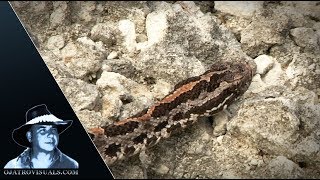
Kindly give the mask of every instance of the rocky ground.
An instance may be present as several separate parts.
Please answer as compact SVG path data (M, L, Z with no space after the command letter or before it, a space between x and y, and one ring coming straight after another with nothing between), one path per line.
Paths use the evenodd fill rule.
M320 2L266 2L209 2L205 1L191 2L176 1L160 2L135 1L127 2L61 2L10 2L31 36L41 55L85 128L95 127L131 116L159 100L172 90L173 86L182 79L201 74L216 60L247 60L257 65L257 72L248 91L236 102L228 108L232 118L221 113L211 118L213 123L206 119L201 120L196 125L161 142L147 152L151 162L147 169L148 178L320 178ZM124 162L117 163L109 167L116 178L143 178L140 159L136 156Z

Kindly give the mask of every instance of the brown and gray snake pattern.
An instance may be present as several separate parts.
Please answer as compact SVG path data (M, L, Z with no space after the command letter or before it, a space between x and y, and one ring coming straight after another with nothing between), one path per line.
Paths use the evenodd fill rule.
M213 115L232 103L235 99L243 94L248 88L251 82L253 74L253 69L247 62L217 62L212 65L211 68L201 75L189 78L178 83L170 93L161 100L146 110L141 112L134 116L102 127L93 128L88 131L99 152L107 164L110 165L119 160L135 155L144 149L152 146L158 143L160 139L169 137L171 133L178 131L196 122L198 118Z

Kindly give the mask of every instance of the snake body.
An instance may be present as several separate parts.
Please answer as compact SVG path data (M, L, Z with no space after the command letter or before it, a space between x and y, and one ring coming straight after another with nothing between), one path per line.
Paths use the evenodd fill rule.
M220 62L212 65L211 68L201 75L189 78L178 83L171 92L160 101L155 104L145 111L140 112L136 115L102 127L92 128L89 132L95 145L107 164L110 165L116 161L132 156L138 153L142 150L158 143L160 139L169 137L171 133L182 129L196 122L199 117L210 116L220 111L226 106L230 105L235 99L243 94L248 88L251 82L253 74L253 70L249 64L245 62Z

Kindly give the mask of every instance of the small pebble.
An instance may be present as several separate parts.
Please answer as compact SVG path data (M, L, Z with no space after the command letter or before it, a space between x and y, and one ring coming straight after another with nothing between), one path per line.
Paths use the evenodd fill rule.
M223 136L219 136L218 138L217 136L217 142L221 145L222 144Z
M261 75L263 75L267 73L272 67L274 63L273 60L274 59L270 56L265 55L262 55L258 56L258 57L254 59L255 64L256 62L257 68L257 73Z
M110 59L114 59L118 57L118 53L114 51L113 51L108 55L107 59L109 60Z
M156 171L158 174L162 174L163 175L168 173L169 172L169 168L166 166L162 164L156 169Z

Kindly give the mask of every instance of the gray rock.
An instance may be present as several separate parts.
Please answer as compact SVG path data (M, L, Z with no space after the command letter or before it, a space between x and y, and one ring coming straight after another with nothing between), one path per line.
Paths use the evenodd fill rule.
M55 79L60 78L73 78L72 73L65 65L63 62L59 61L56 61L48 60L47 59L46 64L49 69L51 73ZM45 59L44 55L43 58Z
M301 48L295 44L296 43L292 40L287 38L283 44L279 45L274 45L270 50L270 56L272 56L276 61L280 63L282 68L286 68L296 55L300 53Z
M81 3L80 2L76 2L73 4L75 8L79 8L78 9L75 13L75 17L76 15L78 19L84 23L88 23L94 21L96 18L93 13L96 8L97 3L92 1L90 1Z
M246 18L253 16L254 13L260 13L260 12L263 7L263 2L261 1L249 1L245 2L235 1L224 1L226 2L220 1L215 1L215 5L214 8L219 11L237 16L248 17Z
M232 32L235 36L238 42L242 41L241 40L241 33L251 22L251 20L244 17L234 16L230 15L226 15L223 13L219 13L218 16L218 22L222 23L225 22L225 26L232 31Z
M104 67L104 70L112 72L118 73L126 77L136 81L139 81L139 76L142 76L140 71L138 71L131 61L129 60L131 59L120 57L122 58L116 59L112 59L104 60L102 63Z
M65 96L68 97L68 101L69 101L74 110L78 111L86 109L88 110L92 110L97 106L95 105L99 104L100 94L96 86L93 85L85 82L81 80L77 80L72 78L58 78L56 80Z
M47 44L47 48L52 50L57 49L62 49L60 48L64 47L65 44L63 36L59 35L55 35L57 36L53 36L49 38Z
M166 166L162 164L162 165L159 166L156 170L157 173L160 174L167 174L168 173L170 169Z
M152 88L151 91L154 96L155 99L161 99L167 95L172 89L173 91L173 88L171 84L161 79L157 80L155 84L151 83L148 84L152 84Z
M279 156L273 159L272 159L268 165L268 168L270 172L272 178L299 178L303 177L303 170L296 164L285 157L283 156Z
M265 55L261 55L254 59L254 60L257 65L257 73L261 75L263 75L272 68L272 67L274 63L272 57Z
M47 10L46 6L49 5L45 2L41 2L37 1L39 2L30 2L30 4L29 4L31 8L32 11L33 9L34 13L38 14L39 13L43 13Z
M88 129L97 127L105 125L101 113L93 110L83 109L85 110L82 110L76 111L77 116L81 122L85 129Z
M102 105L102 115L107 118L116 119L120 118L120 119L129 117L148 107L152 102L152 94L148 92L146 87L135 82L117 73L104 71L101 76L97 81L96 84L103 96ZM125 110L121 112L120 110L125 107L121 107L125 104L127 104ZM122 97L132 97L128 101Z
M104 95L101 100L101 113L103 117L107 119L111 119L115 120L119 118L120 114L120 112L122 104L121 99L120 101L119 97L115 96Z
M319 48L318 41L318 37L315 31L311 28L299 27L300 28L295 28L290 30L290 34L292 35L294 40L298 46L312 50L318 51L320 50Z
M299 1L295 2L286 2L283 4L287 5L297 12L302 14L306 16L308 16L315 19L319 19L320 17L320 13L319 15L320 10L319 6L316 4L319 2L313 1Z
M265 90L265 89L267 86L265 82L263 82L262 78L261 80L261 76L260 74L256 74L252 79L252 81L248 89L249 92L258 93L264 90Z
M116 34L115 36L116 30L116 24L112 23L113 22L109 22L107 23L100 23L95 25L91 30L91 39L95 41L101 41L107 46L105 47L110 47L116 43Z
M320 87L320 80L319 82L320 74L320 65L319 67L320 60L320 56L316 54L308 53L299 53L294 55L292 60L286 70L286 74L290 80L290 83L294 86L301 86L314 91Z
M241 31L241 45L243 50L251 57L255 57L262 54L266 53L268 49L274 45L281 44L283 43L287 35L286 31L290 26L290 22L288 17L280 14L272 14L267 17L259 16L253 19L252 23L249 24L246 28Z
M147 21L148 43L140 52L133 62L135 67L145 75L151 77L161 77L164 81L175 84L181 79L201 74L217 59L244 59L248 59L240 50L240 46L229 32L218 25L213 18L208 15L201 14L189 15L185 10L175 11L174 7L168 7L168 4L164 3L159 3L156 7L157 10L147 16ZM214 24L214 26L208 26L208 24ZM198 32L194 30L198 28ZM174 72L175 76L171 76Z
M213 128L213 135L217 137L220 136L224 135L226 132L226 125L228 121L228 117L226 113L224 112L222 112L215 115L213 126L214 130Z
M272 5L272 3L268 3L271 5L266 8L274 10L275 15L276 14L282 14L288 17L290 17L290 21L291 27L311 27L314 22L312 17L317 17L313 15L317 14L316 13L315 3L314 2L312 6L310 2L304 2L300 1L302 2L285 2L281 3L277 6ZM306 4L310 3L311 6L307 7L308 5ZM271 11L267 11L266 13L270 12ZM306 18L307 16L311 18Z
M302 158L309 161L310 162L318 162L320 159L318 156L317 156L320 151L320 144L316 137L312 136L309 136L305 138L300 142L296 145L296 149L298 153L296 154L297 158Z
M243 179L241 177L231 170L229 171L223 172L222 177L222 178L227 179Z
M62 59L71 72L73 72L73 76L77 78L82 79L86 81L90 80L90 75L95 75L102 65L102 61L105 57L105 52L101 51L100 52L97 48L93 48L95 47L95 43L92 41L90 42L94 44L92 44L88 43L91 41L84 41L82 38L75 43L71 42L66 45L61 51L61 53Z
M286 104L292 104L289 99L278 98L280 99L274 99L262 101L257 101L251 104L245 104L245 111L239 110L239 114L237 118L232 121L227 127L228 131L234 136L238 136L239 133L245 136L249 136L252 141L256 144L258 148L263 150L271 154L281 154L292 155L294 152L290 149L290 145L298 139L299 135L298 131L299 129L300 122L294 113L292 108ZM254 116L250 111L255 112Z
M40 52L41 56L49 69L51 73L55 79L60 78L73 78L72 74L73 74L69 69L63 62L59 60L58 56L53 53L53 51L42 51Z
M67 22L66 16L68 15L68 11L67 13L68 7L67 2L55 2L53 3L54 11L51 13L50 18L50 25L54 27L61 25Z
M316 22L313 26L313 28L315 31L319 31L320 29L320 22Z

